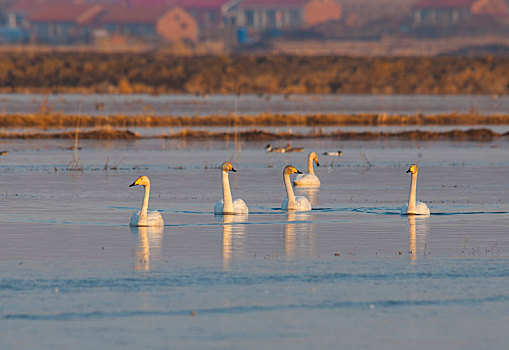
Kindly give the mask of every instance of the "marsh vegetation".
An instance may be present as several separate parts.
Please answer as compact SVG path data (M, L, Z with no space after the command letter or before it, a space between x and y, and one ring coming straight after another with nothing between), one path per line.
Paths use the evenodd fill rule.
M248 93L359 94L509 94L509 59L505 57L466 58L456 57L416 58L408 57L394 58L324 56L320 57L276 56L204 56L178 57L159 53L145 54L57 53L23 53L0 53L0 91L11 92L145 93L242 94Z

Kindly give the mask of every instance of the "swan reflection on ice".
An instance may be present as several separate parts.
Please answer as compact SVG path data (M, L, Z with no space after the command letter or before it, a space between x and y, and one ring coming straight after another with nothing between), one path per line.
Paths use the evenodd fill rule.
M409 249L410 257L411 261L416 261L419 254L423 253L424 257L426 253L426 243L427 235L429 231L429 215L408 215L408 220L409 228L408 226L409 236Z
M285 255L287 259L294 259L300 256L306 256L310 257L315 255L315 241L316 223L308 222L312 218L312 214L308 212L293 212L289 211L287 214L287 222L284 226Z
M164 226L155 226L151 227L141 226L131 226L130 228L133 235L135 246L134 259L135 257L134 266L134 270L150 270L150 258L152 253L152 257L161 258L161 252L164 229Z
M247 214L239 214L235 215L222 215L222 229L223 233L222 238L222 252L223 270L229 270L232 259L236 256L242 256L244 252L244 248L246 237L246 227L245 223L248 216Z

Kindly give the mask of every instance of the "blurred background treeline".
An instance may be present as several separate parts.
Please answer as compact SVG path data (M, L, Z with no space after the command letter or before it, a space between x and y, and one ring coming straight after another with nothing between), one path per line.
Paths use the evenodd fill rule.
M287 56L279 55L179 56L162 53L107 53L63 52L2 52L0 56L0 92L45 92L124 93L185 93L200 94L221 93L225 94L268 93L293 94L320 93L345 94L349 93L408 94L509 94L509 57L389 57Z
M37 49L68 50L77 48L98 51L165 51L180 55L250 53L268 53L310 55L340 55L373 56L493 55L508 56L509 50L509 0L0 0L0 49L9 50L26 48Z

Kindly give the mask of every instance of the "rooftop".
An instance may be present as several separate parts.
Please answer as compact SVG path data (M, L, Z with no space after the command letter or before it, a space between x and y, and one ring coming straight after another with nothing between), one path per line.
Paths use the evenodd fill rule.
M154 23L162 16L169 11L170 7L138 7L113 6L109 7L104 16L100 20L101 23L113 23L117 24L134 23L142 23L147 24Z
M273 8L298 8L302 7L311 0L246 0L242 2L238 5L242 8L258 8L262 7Z
M158 8L175 6L177 5L187 9L193 8L194 9L219 9L225 4L229 2L229 0L131 0L129 4L133 7L160 7Z
M416 8L425 9L451 9L470 8L477 0L420 0L415 6Z
M23 6L16 7L14 11L24 12L29 20L33 22L59 22L85 24L90 23L102 11L103 6L98 4L84 3L73 3L58 1L27 1L20 5ZM9 9L13 12L13 7Z

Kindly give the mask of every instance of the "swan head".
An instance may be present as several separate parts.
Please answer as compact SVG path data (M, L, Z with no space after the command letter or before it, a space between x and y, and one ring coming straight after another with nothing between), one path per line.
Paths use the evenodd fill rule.
M270 151L272 148L271 144L267 144L265 148L265 150Z
M284 169L283 173L284 175L297 174L302 174L302 172L298 170L292 165L287 165Z
M228 162L224 162L222 165L222 171L226 172L230 171L234 172L238 172L233 168L232 164Z
M313 159L314 163L318 166L319 166L319 164L316 152L311 152L309 155L309 157Z
M418 170L418 168L416 164L411 164L409 168L406 172L406 173L417 174Z
M144 186L150 185L150 182L147 176L141 176L133 182L129 187L141 185Z
M339 150L338 149L337 154L339 157L342 156L342 152L343 151Z

